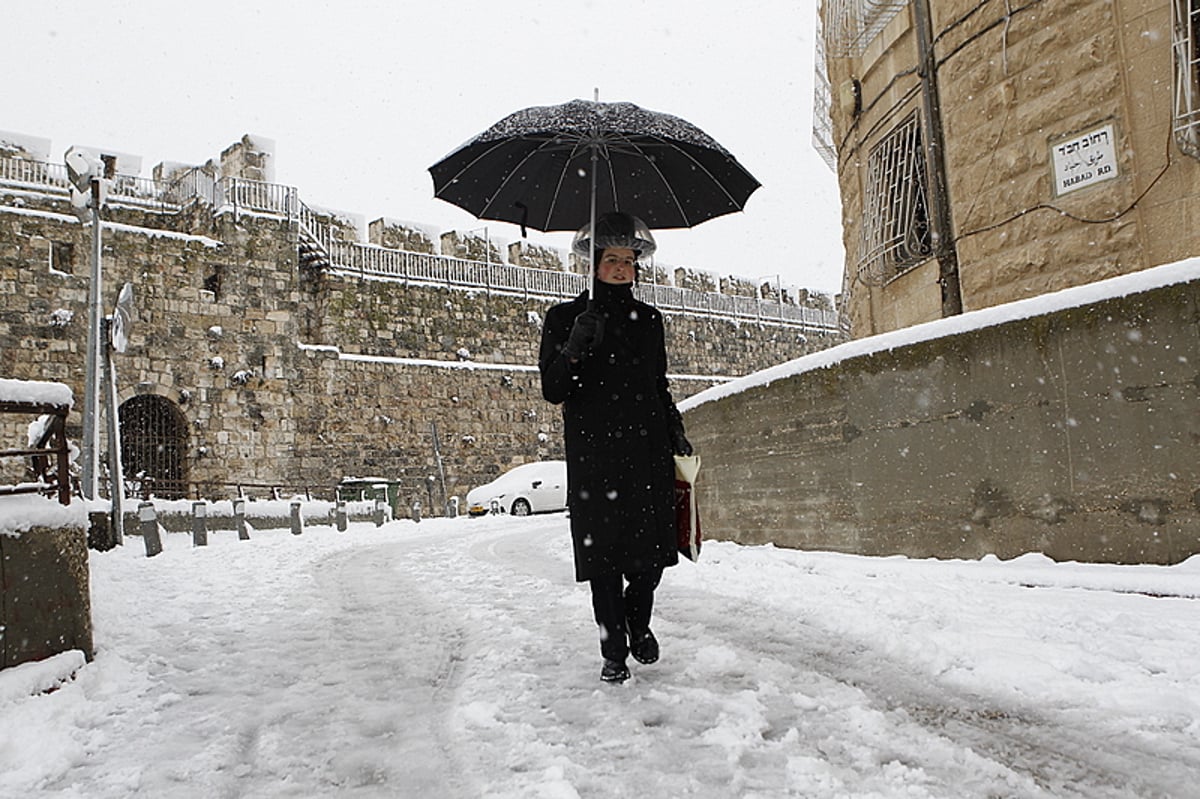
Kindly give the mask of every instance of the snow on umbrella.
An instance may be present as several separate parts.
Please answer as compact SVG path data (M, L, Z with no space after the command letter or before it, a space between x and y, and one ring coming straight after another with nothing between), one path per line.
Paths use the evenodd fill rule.
M510 222L545 232L575 230L594 220L597 208L639 216L651 229L691 227L714 217L741 210L749 196L760 184L728 151L697 127L677 117L642 108L629 102L605 103L574 100L562 105L526 108L503 119L429 168L437 197L463 208L479 218Z

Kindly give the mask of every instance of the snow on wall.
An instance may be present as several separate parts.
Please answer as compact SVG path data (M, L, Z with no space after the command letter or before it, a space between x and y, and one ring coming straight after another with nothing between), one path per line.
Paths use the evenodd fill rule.
M68 506L61 505L57 500L33 494L0 497L0 535L16 537L34 527L53 528L70 528L87 529L87 505L82 502L75 502Z
M49 160L50 154L51 140L26 134L0 130L0 150L15 150L34 160Z
M0 378L0 401L32 403L47 403L55 405L65 405L69 407L73 404L73 393L70 387L61 383L45 381L34 381Z
M1055 311L1092 304L1180 283L1200 280L1200 257L1186 260L1010 303L979 310L845 343L835 347L810 354L703 391L678 403L679 409L685 411L703 404L806 372L828 367L851 358L894 349L917 343L1050 313Z

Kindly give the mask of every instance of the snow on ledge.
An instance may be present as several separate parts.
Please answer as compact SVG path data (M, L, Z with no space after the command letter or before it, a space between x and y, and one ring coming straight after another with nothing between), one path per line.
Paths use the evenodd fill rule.
M34 381L0 378L0 401L31 403L43 403L71 407L73 403L73 393L70 387L62 383L46 381Z
M1145 292L1171 285L1200 280L1200 257L1186 260L1055 292L917 325L899 330L852 341L759 371L722 385L703 391L678 403L679 411L687 411L703 404L806 372L829 367L851 358L892 350L917 343L1047 314L1052 312Z
M87 529L88 524L86 503L79 501L74 502L69 506L63 506L57 500L35 494L0 496L0 535L18 538L25 532L34 527Z

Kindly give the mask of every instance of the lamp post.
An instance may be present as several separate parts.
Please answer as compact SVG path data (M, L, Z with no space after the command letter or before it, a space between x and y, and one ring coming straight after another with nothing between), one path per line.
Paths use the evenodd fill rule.
M98 420L99 394L99 373L103 340L101 329L102 240L100 226L100 209L106 198L107 186L99 159L76 146L67 151L64 158L72 186L72 205L78 209L91 208L92 233L91 268L88 307L88 327L84 393L81 488L84 497L93 500L98 498L99 455L99 427Z

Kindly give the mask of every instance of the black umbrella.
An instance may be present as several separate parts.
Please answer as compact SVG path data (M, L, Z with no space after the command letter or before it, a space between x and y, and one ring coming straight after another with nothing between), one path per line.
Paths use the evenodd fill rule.
M541 231L575 230L595 220L596 209L625 212L639 217L652 229L692 227L711 218L741 210L750 194L760 185L730 153L697 127L681 119L626 103L604 103L576 100L557 106L533 107L512 114L474 138L430 168L437 197L464 208L478 218L510 222Z

